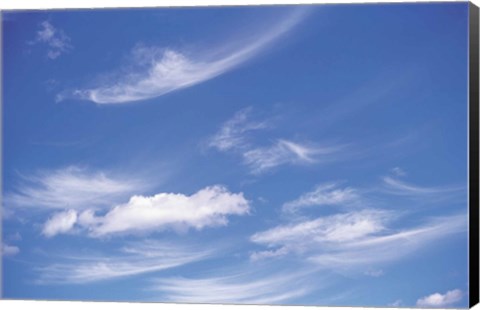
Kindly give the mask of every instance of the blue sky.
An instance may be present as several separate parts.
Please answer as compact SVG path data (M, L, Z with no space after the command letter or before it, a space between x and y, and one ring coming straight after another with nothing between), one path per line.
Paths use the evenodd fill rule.
M467 232L467 57L468 3L446 4L337 5L6 12L2 15L3 31L3 298L238 303L352 306L460 307L468 305Z

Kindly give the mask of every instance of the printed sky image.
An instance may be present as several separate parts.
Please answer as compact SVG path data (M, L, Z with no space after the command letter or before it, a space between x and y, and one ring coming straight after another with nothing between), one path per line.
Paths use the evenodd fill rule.
M467 151L468 107L468 3L453 3L162 8L29 11L2 12L3 44L3 122L2 223L3 299L20 299L301 305L405 307L467 307L468 301Z

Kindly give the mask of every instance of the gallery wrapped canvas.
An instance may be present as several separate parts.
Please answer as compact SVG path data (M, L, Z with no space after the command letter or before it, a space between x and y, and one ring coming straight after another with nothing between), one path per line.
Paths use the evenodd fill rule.
M2 38L2 299L291 305L447 308L466 308L478 303L479 261L478 192L478 8L469 2L445 3L401 3L176 7L123 9L7 10L1 12Z

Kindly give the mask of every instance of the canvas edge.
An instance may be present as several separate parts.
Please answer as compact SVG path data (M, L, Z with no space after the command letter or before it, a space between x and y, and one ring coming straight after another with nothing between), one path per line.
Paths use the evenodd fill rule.
M470 308L479 303L479 211L479 8L471 2L469 4L469 306Z

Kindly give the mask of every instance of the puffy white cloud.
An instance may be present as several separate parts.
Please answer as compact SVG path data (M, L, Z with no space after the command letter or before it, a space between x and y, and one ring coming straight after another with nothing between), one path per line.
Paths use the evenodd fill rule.
M60 212L55 214L50 218L47 221L44 225L42 233L47 237L52 237L60 233L65 233L70 231L74 226L77 220L77 212L74 210L67 210L69 211Z
M130 243L119 249L115 249L109 255L97 254L82 256L69 255L65 257L55 257L55 263L45 266L36 269L38 275L37 284L63 283L88 283L123 277L133 276L141 274L150 273L173 268L208 258L213 252L204 249L200 249L194 245L186 246L174 245L151 240L134 243Z
M74 209L58 213L53 216L45 223L43 231L45 236L50 237L60 233L67 233L76 227L88 230L91 236L100 236L118 233L137 233L170 229L182 231L192 228L200 230L206 227L222 226L228 223L227 217L231 215L243 215L248 214L250 209L249 202L244 198L243 193L230 193L224 186L213 186L202 189L190 196L173 193L160 193L152 196L133 195L127 203L115 206L102 215L96 215L94 210L85 210L78 214Z
M462 299L463 295L462 291L458 289L453 289L455 290L448 291L444 294L439 293L435 293L424 297L417 300L417 306L427 308L432 307L436 307L440 308L454 304Z
M304 207L312 206L329 205L339 205L353 202L358 201L360 197L355 189L348 187L344 188L340 188L334 183L325 183L317 186L313 191L302 194L299 198L289 202L285 203L281 209L285 212L294 212Z
M71 41L69 37L60 29L55 28L49 21L43 21L40 25L41 29L37 31L36 38L34 43L42 42L48 46L47 57L53 60L60 56L62 54L72 49Z
M193 55L169 49L151 48L143 48L134 52L133 58L137 60L137 65L141 69L125 74L126 73L104 85L89 89L74 91L73 96L100 104L117 104L147 99L157 97L173 91L192 86L211 79L232 69L255 56L291 29L302 19L304 14L303 10L294 10L292 14L281 20L265 32L261 32L252 40L246 40L239 48L233 49L228 45L210 49L214 51L209 55ZM59 99L63 99L64 95L60 95ZM243 40L238 38L237 43Z
M249 213L249 203L244 197L242 193L231 193L223 186L211 186L198 191L190 196L172 193L162 193L152 196L133 196L128 203L114 207L103 216L97 218L98 224L91 227L92 234L97 236L115 233L135 232L170 229L184 230L189 228L200 229L207 227L227 225L228 221L227 216L232 215L243 215Z
M123 179L110 177L103 172L91 172L85 169L73 166L65 168L49 171L44 171L33 175L23 176L22 183L14 192L7 193L5 199L6 205L18 207L32 207L38 210L43 208L52 209L87 209L106 205L110 205L120 199L128 197L131 193L143 190L145 186L140 182L135 180L123 178Z
M1 254L4 256L13 256L19 253L20 251L19 247L11 245L5 244L7 243L2 243L1 248Z

